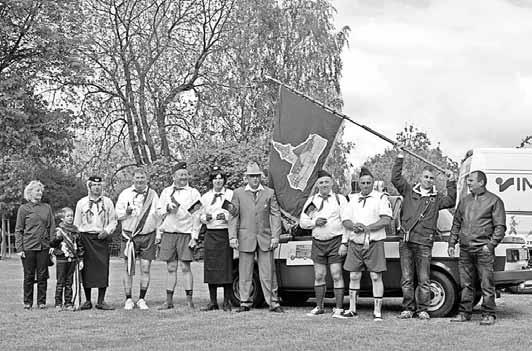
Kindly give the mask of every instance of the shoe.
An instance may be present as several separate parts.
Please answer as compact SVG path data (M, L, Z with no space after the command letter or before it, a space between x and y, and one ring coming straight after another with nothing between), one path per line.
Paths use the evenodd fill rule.
M348 317L343 316L343 314L344 310L339 308L333 308L333 312L332 317L334 318L341 319L345 319Z
M241 306L235 311L238 313L244 312L248 312L250 311L250 307L246 306Z
M59 312L63 311L63 307L60 305L56 305L55 308L56 311Z
M314 316L321 315L325 313L324 309L317 306L315 308L305 315L310 316Z
M450 322L466 322L471 320L471 316L472 315L461 312L456 318L450 320Z
M80 310L88 310L92 309L92 303L90 301L86 301L80 306Z
M430 316L426 311L422 311L417 314L418 319L423 320L430 320Z
M30 304L24 304L24 310L30 310L32 309L32 305Z
M165 310L172 309L174 308L174 304L172 303L173 304L168 304L166 301L165 303L157 308L157 310Z
M136 306L141 310L148 310L149 308L145 300L146 299L140 299L136 302Z
M231 312L232 311L232 307L230 302L228 301L226 302L224 302L222 307L223 311L227 312Z
M74 306L72 305L66 305L64 308L65 311L74 311Z
M414 317L414 313L412 311L408 310L405 310L401 312L401 314L397 317L400 319L410 319Z
M38 309L42 309L43 310L47 308L48 307L44 304L38 304Z
M95 305L95 308L101 310L114 310L115 308L110 305L109 306L106 302L102 302Z
M350 310L346 310L342 315L347 318L354 318L358 317L358 316L357 312L352 311Z
M482 318L481 322L480 320L480 325L486 326L495 324L495 319L496 319L494 315L484 315Z
M384 320L383 319L382 315L379 315L373 314L374 319L372 319L376 322L380 322Z
M218 305L213 303L210 303L206 306L201 308L200 310L203 311L208 311L219 310L219 306Z
M270 308L269 311L275 313L284 313L284 311L282 307L278 305L277 306Z
M127 298L124 305L124 310L133 310L133 309L135 306L135 304L131 298Z

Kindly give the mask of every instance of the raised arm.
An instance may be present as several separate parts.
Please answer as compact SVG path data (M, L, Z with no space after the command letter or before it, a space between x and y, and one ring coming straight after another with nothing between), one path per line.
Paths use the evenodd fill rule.
M392 168L391 181L392 183L401 195L405 195L407 190L410 185L407 181L402 175L402 170L404 158L403 154L399 154L396 159Z

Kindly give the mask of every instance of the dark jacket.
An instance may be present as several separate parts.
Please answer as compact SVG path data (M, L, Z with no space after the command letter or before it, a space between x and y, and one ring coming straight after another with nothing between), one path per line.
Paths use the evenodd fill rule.
M61 223L56 230L56 235L54 239L50 241L50 247L54 248L53 252L58 262L63 261L69 262L82 260L84 253L84 247L81 240L80 236L75 226L63 226ZM65 240L64 238L67 234L70 240Z
M29 202L20 206L17 213L17 219L15 229L15 244L17 252L20 252L24 250L36 251L48 249L50 248L49 244L55 230L55 223L50 205L43 203L35 203Z
M477 249L487 244L492 251L504 237L506 229L506 216L503 202L497 195L485 190L478 194L469 194L461 200L455 213L448 245L454 247L458 241L462 249Z
M456 182L452 181L447 181L447 195L440 194L434 189L430 192L428 196L422 196L420 190L420 184L413 186L407 182L402 173L403 158L396 158L395 162L392 169L392 183L403 197L403 202L401 210L401 229L404 231L410 231L409 241L418 244L432 247L437 226L439 210L453 207L456 200Z

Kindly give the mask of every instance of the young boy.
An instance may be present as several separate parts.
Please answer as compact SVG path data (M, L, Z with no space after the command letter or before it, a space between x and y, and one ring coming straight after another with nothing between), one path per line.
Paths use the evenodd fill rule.
M57 281L55 299L55 308L59 311L63 309L73 311L74 307L72 299L73 295L72 287L77 264L79 264L78 273L83 267L83 256L84 250L79 235L77 227L73 225L74 215L72 208L65 207L61 209L58 215L60 223L56 229L56 236L52 241L50 245L54 250L54 254L56 257L56 273ZM64 293L64 302L63 299L63 291Z

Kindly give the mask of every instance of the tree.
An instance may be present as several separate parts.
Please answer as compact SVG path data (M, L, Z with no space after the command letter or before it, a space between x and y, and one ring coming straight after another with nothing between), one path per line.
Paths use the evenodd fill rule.
M523 148L532 147L532 135L531 135L524 137L520 144L519 144L518 148Z
M456 172L458 171L458 163L443 154L438 144L434 148L426 133L421 131L413 125L409 125L396 135L396 140L408 149L419 155L424 157L439 166L445 169L449 169ZM377 180L384 180L384 186L393 194L398 194L391 183L391 170L394 162L397 155L397 151L393 149L387 149L381 154L375 155L365 162L364 166L369 168ZM403 166L403 175L409 182L413 184L419 181L419 177L426 164L419 160L406 154ZM445 188L446 177L442 174L438 174L435 182L437 189L441 191Z

